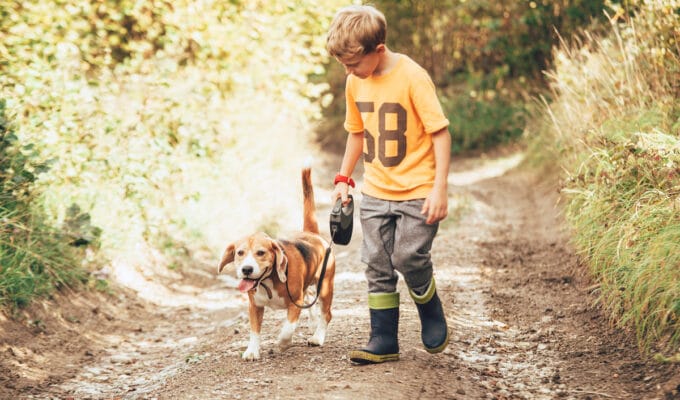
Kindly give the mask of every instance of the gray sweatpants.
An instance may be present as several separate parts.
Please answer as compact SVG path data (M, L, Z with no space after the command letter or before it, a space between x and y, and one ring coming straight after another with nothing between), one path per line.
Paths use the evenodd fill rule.
M367 264L366 275L369 293L395 292L398 280L397 271L402 274L409 288L418 292L426 290L432 279L432 264L430 252L434 238L438 229L438 223L430 225L425 223L427 216L420 213L425 199L402 201L383 200L364 195L360 205L360 215L363 234L362 253L361 261Z

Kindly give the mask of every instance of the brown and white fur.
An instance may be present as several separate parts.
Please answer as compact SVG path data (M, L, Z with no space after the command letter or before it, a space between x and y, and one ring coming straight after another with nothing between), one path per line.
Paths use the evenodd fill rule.
M237 278L241 279L239 289L248 294L249 302L250 337L249 345L241 357L246 360L256 360L260 358L260 336L265 306L275 309L287 309L287 315L278 337L279 347L283 350L290 345L302 310L293 303L304 304L305 295L315 293L325 255L329 242L320 236L315 211L315 205L310 169L305 167L302 171L303 205L303 230L285 239L274 239L261 232L250 235L227 246L218 267L218 275L228 263L235 266ZM320 346L324 343L327 329L331 316L335 268L335 258L331 250L316 307L320 307L320 314L314 334L308 340L309 345ZM286 286L286 282L290 291L290 298Z

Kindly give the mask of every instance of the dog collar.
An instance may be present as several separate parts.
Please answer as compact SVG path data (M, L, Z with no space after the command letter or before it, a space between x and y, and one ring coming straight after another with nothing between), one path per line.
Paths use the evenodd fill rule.
M256 280L255 279L256 282L254 286L250 291L256 291L259 285L260 286L261 285L265 290L270 300L273 298L272 291L268 286L263 283L263 281L271 276L271 272L267 275L266 276L267 271L265 271L265 273Z
M257 285L261 285L266 291L269 299L271 300L273 297L271 289L266 285L262 282L261 282ZM257 287L256 285L255 290Z

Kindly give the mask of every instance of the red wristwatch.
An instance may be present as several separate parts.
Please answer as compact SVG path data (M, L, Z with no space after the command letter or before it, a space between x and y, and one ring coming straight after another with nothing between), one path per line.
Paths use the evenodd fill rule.
M353 179L351 177L345 176L339 173L335 176L334 182L334 186L335 185L340 182L346 183L353 188L355 187L355 183Z

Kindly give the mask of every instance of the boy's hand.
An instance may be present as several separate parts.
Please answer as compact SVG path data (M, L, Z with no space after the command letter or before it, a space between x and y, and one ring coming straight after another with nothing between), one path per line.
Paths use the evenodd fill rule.
M343 207L349 203L349 197L348 195L349 187L348 183L340 182L336 184L334 189L331 195L331 204L335 204L338 198L341 198Z
M435 187L425 200L420 214L427 215L426 224L433 224L443 220L448 216L448 194L446 190L442 190Z

